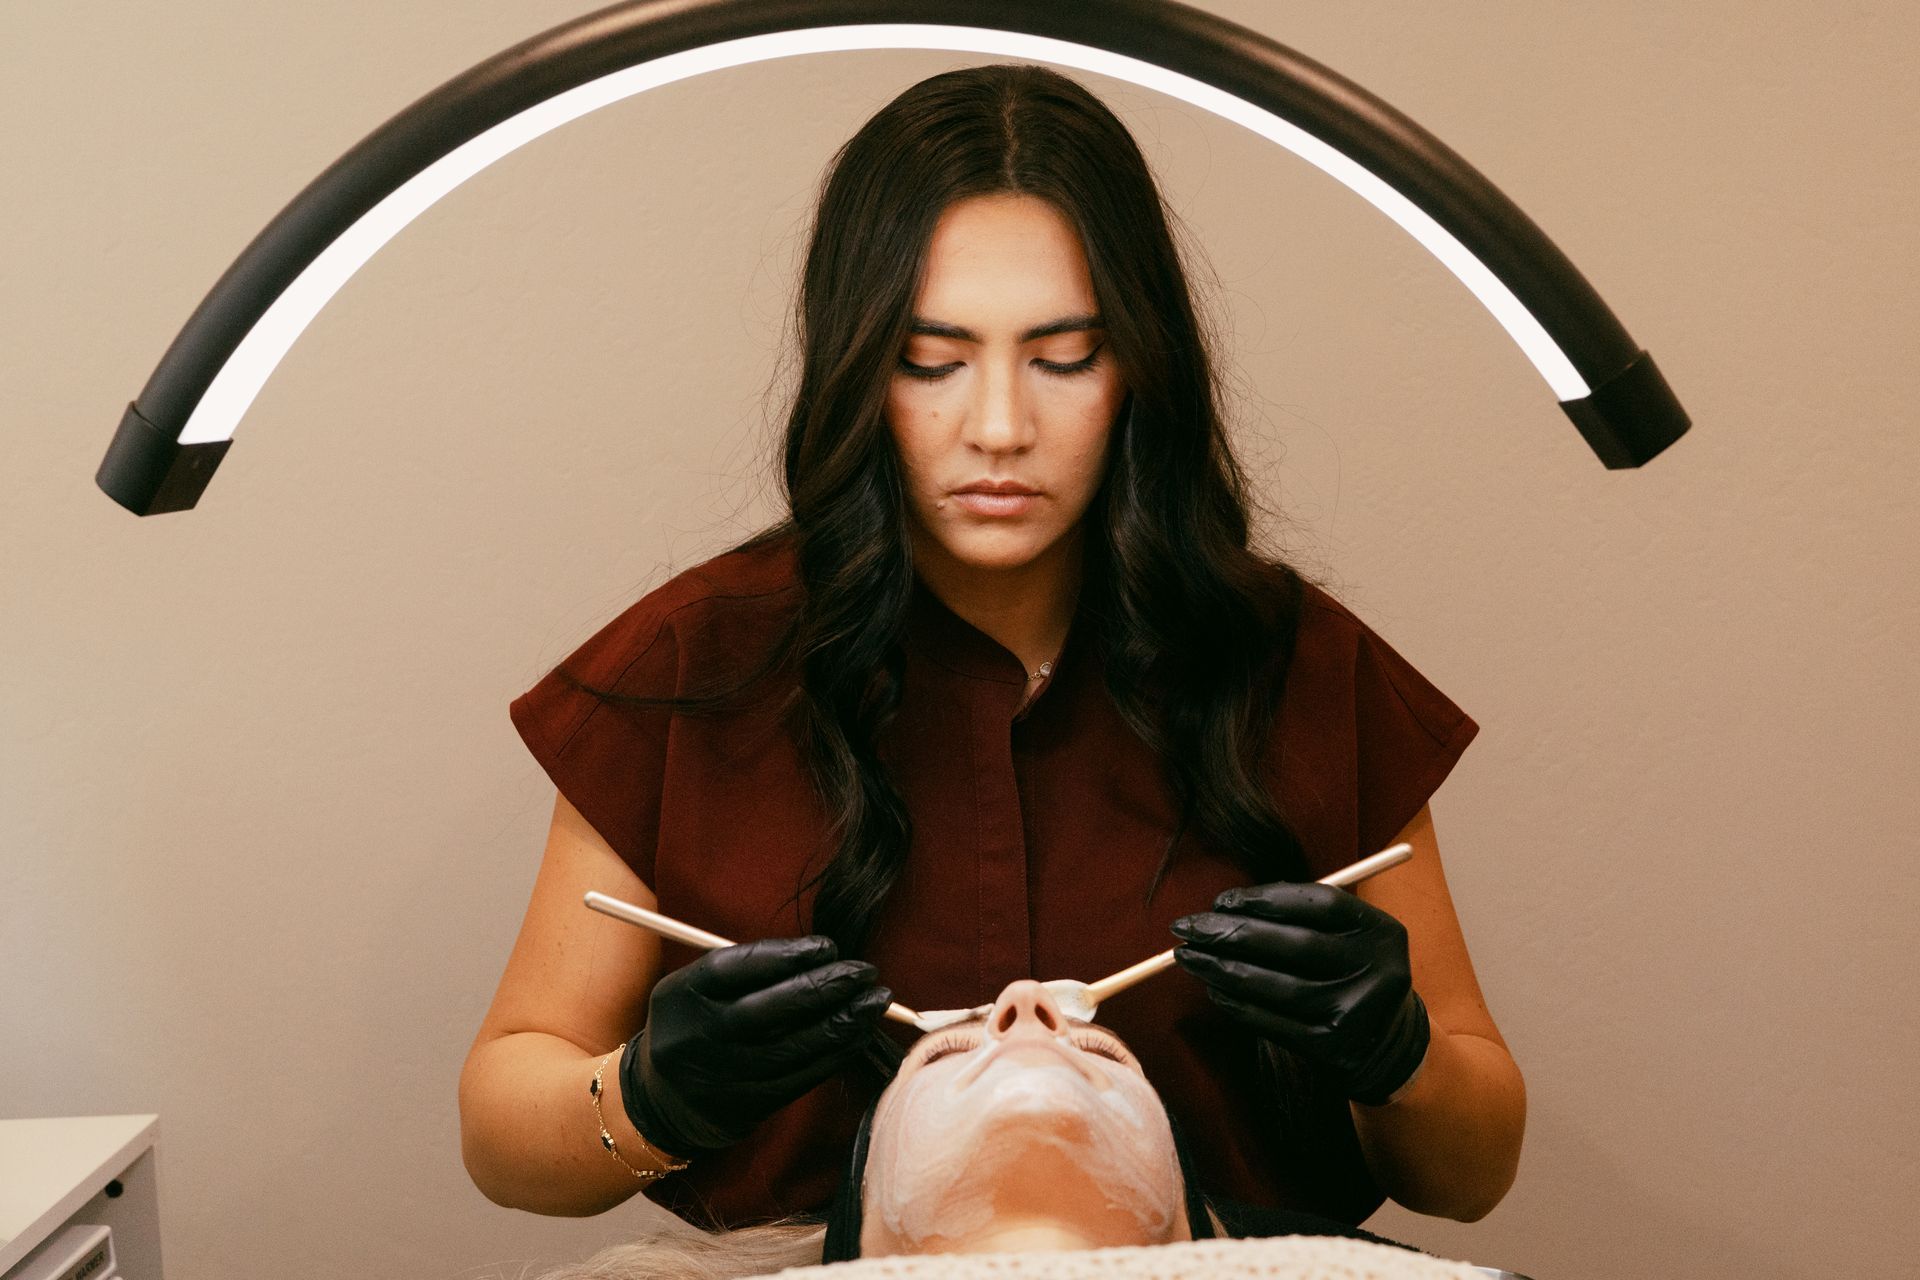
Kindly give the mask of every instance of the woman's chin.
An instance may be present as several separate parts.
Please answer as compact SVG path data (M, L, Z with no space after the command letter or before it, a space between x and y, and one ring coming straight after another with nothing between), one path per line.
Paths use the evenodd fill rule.
M1038 560L1043 549L1037 540L1025 537L982 537L947 546L948 555L955 565L982 572L1005 572L1026 568Z
M1019 1249L1094 1248L1161 1243L1173 1238L1177 1204L1157 1204L1130 1185L1116 1203L1113 1186L1089 1172L1089 1155L1096 1166L1102 1163L1097 1153L1073 1143L1057 1143L1039 1139L1030 1127L1021 1139L969 1152L967 1174L916 1206L870 1216L862 1247L867 1254L999 1252ZM896 1235L882 1224L889 1220L930 1224L922 1229Z
M1001 571L1021 569L1031 565L1059 547L1063 540L1063 531L1031 519L1011 519L993 520L963 516L955 520L942 520L932 540L937 544L934 554L956 566L983 571ZM925 553L925 543L916 548L916 554Z

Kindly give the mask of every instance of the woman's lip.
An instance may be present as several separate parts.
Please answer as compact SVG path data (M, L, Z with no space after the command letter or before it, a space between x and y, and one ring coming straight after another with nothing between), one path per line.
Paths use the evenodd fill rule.
M1036 503L1039 495L1031 493L1017 493L968 490L956 492L954 499L959 506L975 515L995 517L1022 515Z

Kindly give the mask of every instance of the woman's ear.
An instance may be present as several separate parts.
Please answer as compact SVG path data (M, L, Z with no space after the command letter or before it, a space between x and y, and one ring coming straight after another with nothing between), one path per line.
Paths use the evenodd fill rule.
M878 1105L878 1099L865 1110L856 1131L841 1181L829 1210L821 1262L828 1263L851 1260L861 1256L861 1239L863 1228L863 1204L864 1172L873 1122Z

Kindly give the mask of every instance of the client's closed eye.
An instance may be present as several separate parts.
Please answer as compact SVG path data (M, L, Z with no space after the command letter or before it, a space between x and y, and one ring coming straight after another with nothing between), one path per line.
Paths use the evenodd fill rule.
M1075 1028L1069 1031L1069 1038L1081 1049L1122 1063L1131 1062L1131 1057L1115 1038L1101 1033Z
M920 1059L922 1066L949 1054L977 1047L981 1038L979 1028L968 1031L955 1031L942 1034L928 1041Z
M983 1037L978 1026L969 1029L950 1031L929 1038L921 1050L920 1062L922 1066L954 1053L977 1048ZM1132 1061L1131 1056L1115 1037L1090 1027L1072 1027L1067 1036L1077 1048L1124 1064Z

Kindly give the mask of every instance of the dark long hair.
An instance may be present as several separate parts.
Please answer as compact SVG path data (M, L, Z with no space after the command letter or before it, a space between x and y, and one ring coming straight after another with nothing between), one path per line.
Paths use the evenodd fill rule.
M734 553L792 539L802 596L785 630L749 672L668 698L589 690L610 700L697 713L721 709L775 670L798 671L784 707L839 845L796 893L816 886L811 927L835 940L844 956L860 954L910 849L912 822L876 751L900 701L904 661L901 641L914 583L907 501L883 403L905 346L934 228L948 205L972 197L1013 192L1050 201L1078 230L1113 357L1129 391L1110 435L1106 473L1085 515L1079 607L1093 623L1110 693L1126 722L1157 754L1180 809L1148 895L1158 888L1187 824L1197 823L1260 880L1305 878L1303 850L1258 779L1258 755L1283 687L1299 607L1301 575L1250 548L1247 486L1224 433L1210 343L1196 314L1159 189L1127 128L1078 82L1042 66L1002 63L947 72L914 84L871 118L833 157L817 204L793 321L802 365L785 432L783 474L789 517L732 548Z

